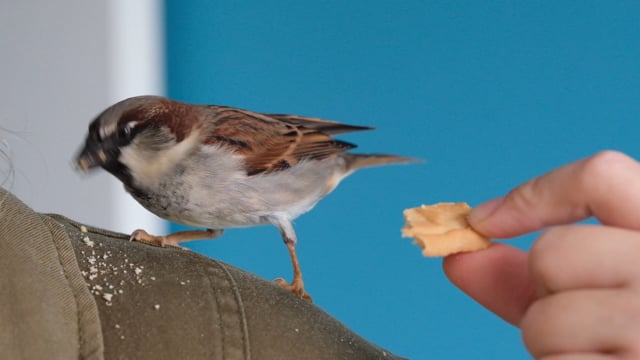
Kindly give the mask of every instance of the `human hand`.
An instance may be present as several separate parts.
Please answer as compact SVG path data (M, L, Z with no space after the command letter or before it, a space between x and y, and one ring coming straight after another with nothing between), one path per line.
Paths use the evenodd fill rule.
M505 196L481 205L471 212L469 221L478 232L493 238L509 238L557 225L547 230L536 240L529 254L505 244L494 244L487 250L450 256L444 260L444 270L451 281L478 302L510 323L520 327L525 344L535 359L640 359L640 163L621 153L607 151L562 167L522 185ZM577 225L573 223L592 216L596 217L603 225Z

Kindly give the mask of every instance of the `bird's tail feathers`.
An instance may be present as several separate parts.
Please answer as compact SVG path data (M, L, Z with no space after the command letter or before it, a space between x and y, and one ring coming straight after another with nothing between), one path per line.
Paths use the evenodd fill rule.
M347 163L347 167L349 171L353 171L359 169L359 168L377 166L391 164L412 163L419 162L423 161L419 159L385 154L355 154L347 153L346 156Z

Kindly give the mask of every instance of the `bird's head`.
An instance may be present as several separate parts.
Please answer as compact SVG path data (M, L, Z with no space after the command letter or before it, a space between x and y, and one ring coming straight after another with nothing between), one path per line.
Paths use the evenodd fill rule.
M102 167L128 185L144 185L156 179L174 167L195 145L193 130L200 121L195 107L190 105L156 96L138 96L121 101L106 109L91 122L84 146L77 156L75 162L78 168L85 171L98 167Z

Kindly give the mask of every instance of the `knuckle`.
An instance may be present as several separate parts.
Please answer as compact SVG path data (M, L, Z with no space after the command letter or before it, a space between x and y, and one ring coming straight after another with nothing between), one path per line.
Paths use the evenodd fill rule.
M608 184L611 180L616 178L616 172L623 171L630 165L636 163L632 158L621 152L613 150L606 150L597 153L594 155L586 159L579 175L580 185L587 190L595 186L601 187L604 184Z
M524 210L530 209L534 208L539 201L540 184L540 178L535 178L517 187L508 194L505 201L509 201L514 208Z
M627 163L633 160L629 156L619 151L615 150L604 150L595 154L589 158L592 162L597 164L601 162L605 164L615 162L622 162Z

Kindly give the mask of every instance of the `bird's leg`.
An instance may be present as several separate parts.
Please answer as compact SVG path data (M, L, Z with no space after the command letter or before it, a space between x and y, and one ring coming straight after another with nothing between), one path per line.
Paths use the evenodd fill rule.
M283 278L278 278L274 280L282 287L290 291L299 297L312 302L312 298L304 289L304 283L302 278L302 274L297 256L295 247L297 242L297 239L291 223L287 220L279 220L276 225L279 229L286 245L289 251L293 267L293 278L291 283L287 283Z
M291 243L287 243L286 245L288 248L292 262L293 268L293 278L291 283L287 283L283 278L278 278L274 280L282 287L290 291L296 295L300 297L309 301L313 301L311 297L304 289L304 283L302 279L302 273L299 264L295 249L295 244Z
M179 245L179 243L189 241L201 239L210 239L218 237L223 233L222 229L192 230L178 232L164 236L159 236L151 235L144 230L138 229L132 233L129 239L131 241L144 241L159 245L164 248L166 245L178 247L185 249L185 248Z

